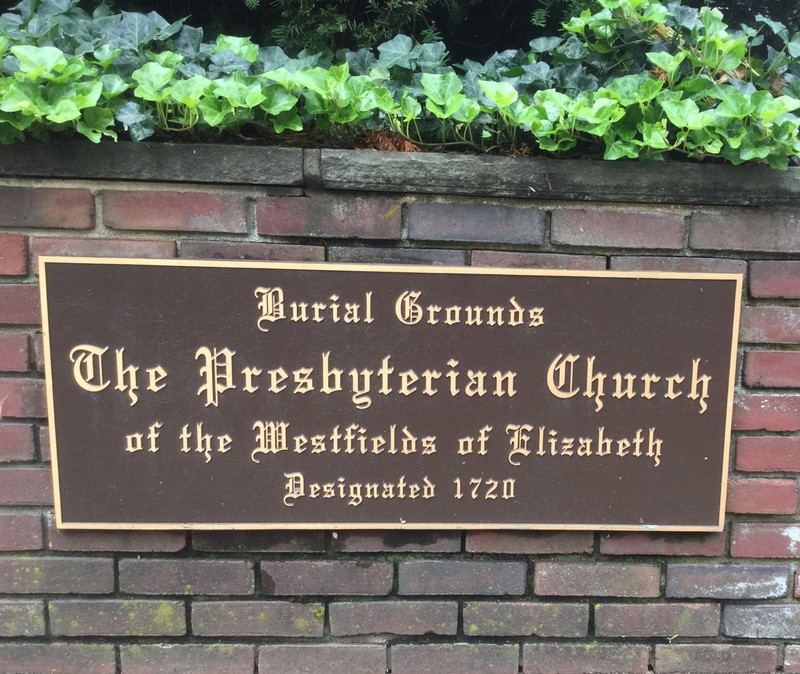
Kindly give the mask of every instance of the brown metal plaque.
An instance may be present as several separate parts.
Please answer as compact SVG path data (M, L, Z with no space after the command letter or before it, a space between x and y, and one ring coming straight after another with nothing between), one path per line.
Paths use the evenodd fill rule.
M740 275L583 272L454 268L42 258L40 269L57 523L64 528L227 529L310 528L554 528L711 531L723 524L741 283Z

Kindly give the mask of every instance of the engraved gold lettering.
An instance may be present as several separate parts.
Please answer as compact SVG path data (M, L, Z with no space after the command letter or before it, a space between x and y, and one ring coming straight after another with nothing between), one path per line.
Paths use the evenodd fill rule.
M196 351L195 360L202 358L204 363L200 369L200 375L205 382L197 391L198 396L205 394L206 399L205 406L212 406L217 407L219 402L219 395L230 389L234 389L232 370L232 358L236 353L227 348L220 350L215 348L212 350L207 347L201 347Z
M271 288L259 287L254 290L254 295L259 298L258 307L261 312L261 316L257 319L257 328L263 332L268 332L269 328L265 326L265 323L272 323L285 318L284 301L284 294L282 288Z
M73 377L78 386L87 391L98 392L109 386L110 382L104 379L102 357L110 347L99 347L87 344L82 344L73 348L70 352L70 359L73 364Z

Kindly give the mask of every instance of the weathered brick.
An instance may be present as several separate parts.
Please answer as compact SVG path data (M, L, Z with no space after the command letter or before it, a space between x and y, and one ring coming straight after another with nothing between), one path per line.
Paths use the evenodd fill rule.
M724 610L724 634L733 637L765 639L800 639L800 606L794 605L727 605Z
M659 603L655 604L600 604L595 607L595 635L605 637L671 637L676 635L682 637L718 636L720 626L720 606L714 604Z
M527 563L520 561L423 560L413 560L399 562L399 594L418 595L519 595L525 593L527 581Z
M238 595L252 594L254 590L253 562L240 560L154 559L125 559L119 561L119 587L122 592L134 594Z
M266 235L381 239L395 239L401 236L401 204L398 200L380 197L346 196L327 194L308 197L265 197L257 201L256 214L259 234Z
M736 442L736 469L740 471L759 472L800 472L800 438L796 437L774 436L749 436L738 438Z
M734 211L707 212L695 212L691 217L689 247L699 250L725 250L772 252L800 252L800 220L794 212L789 211L738 209Z
M737 394L734 400L733 429L740 431L796 431L800 430L800 395L759 395Z
M798 501L798 486L796 480L751 478L735 478L729 480L726 507L726 512L745 514L793 514L797 511Z
M204 240L181 240L179 257L186 258L235 260L276 261L325 261L325 248L320 246L268 243L262 242L227 242Z
M105 644L24 643L2 643L0 647L0 674L115 674L116 670L115 654L113 645Z
M59 600L49 602L49 612L51 631L55 636L177 636L186 634L185 606L182 601L132 600L108 599L106 600Z
M633 674L645 674L648 668L649 647L643 644L593 643L578 644L558 643L541 643L523 644L523 661L525 674L591 674L618 674L622 672Z
M610 269L617 271L642 271L688 273L737 273L744 274L747 270L747 264L745 260L705 257L650 256L633 256L613 256L610 260Z
M588 209L559 209L552 211L552 242L559 245L578 246L681 250L684 245L684 217L681 213L642 211L627 211Z
M716 533L694 533L688 534L676 533L619 532L602 535L600 539L600 553L608 555L645 555L668 556L721 556L725 554L726 534L722 532Z
M19 594L36 593L59 594L106 594L114 591L114 571L112 559L63 557L27 557L0 557L0 593L14 593Z
M175 245L172 241L160 240L98 238L76 238L37 237L32 240L32 269L38 274L39 256L99 257L148 258L171 258L175 256Z
M325 550L324 532L287 532L273 531L267 532L253 531L218 532L196 532L192 534L192 548L199 551L224 552L261 552L284 553L321 552Z
M589 604L533 602L471 602L464 603L463 614L464 633L469 636L485 636L494 637L509 636L570 637L577 638L586 636L588 632L589 616Z
M8 468L0 469L0 505L53 505L53 488L51 472L48 468Z
M45 463L49 463L51 458L50 447L50 441L49 430L47 426L41 426L39 432L39 444L42 461Z
M409 238L420 240L483 242L527 244L538 245L544 242L546 211L540 208L522 207L483 203L443 202L415 202L406 205L405 217Z
M467 533L466 550L469 552L515 554L591 554L594 547L594 535L590 532L561 532L541 531L537 532L497 531L476 531Z
M35 453L35 449L33 435L33 428L30 424L10 423L10 424L0 424L0 462L23 461L30 461L34 459Z
M43 334L39 333L32 334L32 341L35 370L40 373L44 373L45 367Z
M2 411L3 418L42 418L46 415L45 392L44 381L28 378L0 378L0 398L3 402Z
M382 644L300 644L296 645L267 645L259 647L258 658L258 674L315 674L324 672L324 674L383 674L386 670L386 647Z
M0 227L27 228L75 229L92 229L94 225L94 199L90 190L26 187L0 187L0 203L3 203L3 210L0 216Z
M669 564L667 570L666 598L748 599L779 598L789 595L789 570L787 566L764 565L751 565L709 564Z
M316 561L288 561L286 562L262 562L261 567L262 588L265 595L385 595L392 590L393 564L382 562Z
M0 335L0 372L15 372L13 373L26 372L29 368L29 340L27 334L17 333L5 333Z
M335 636L349 636L377 634L406 635L423 635L428 634L451 635L456 634L458 623L458 604L454 602L430 601L370 601L368 602L330 602L329 607L329 615L331 634Z
M205 601L192 603L192 633L199 636L226 637L249 636L292 637L319 637L323 636L324 605L319 603L299 603L283 601Z
M756 261L750 263L749 288L751 296L758 298L778 298L795 299L800 298L800 260L786 260L784 261Z
M53 518L48 518L48 546L49 550L84 552L82 551L103 552L176 552L185 549L187 536L185 532L172 531L98 531L58 530Z
M27 274L28 264L28 240L26 236L14 235L0 235L0 276L23 276Z
M0 600L0 637L28 637L43 636L45 632L44 606L42 601Z
M777 662L777 647L766 645L702 644L657 644L655 666L657 674L685 674L689 672L703 672L709 674L774 674Z
M800 388L800 352L794 351L751 351L746 353L744 373L744 381L747 386L755 387Z
M365 263L389 264L393 263L404 264L437 265L462 266L466 263L466 251L460 250L411 248L349 247L330 246L328 250L328 260L332 262Z
M246 214L246 197L240 194L222 193L160 191L106 191L101 194L104 223L112 229L135 230L187 231L209 232L245 233L247 229Z
M508 251L474 250L472 254L472 265L479 267L530 268L568 270L606 270L606 256L524 252Z
M37 514L10 514L2 513L0 517L0 550L7 551L24 551L39 550L43 548L43 537L41 515Z
M37 325L41 323L39 288L38 284L15 284L0 284L0 324L15 325Z
M740 341L744 343L773 344L800 344L800 307L782 306L745 306L742 310L741 318Z
M227 644L221 645L177 644L142 645L125 645L120 648L121 674L252 674L254 670L254 647L247 645Z
M735 523L732 528L731 539L731 557L772 558L800 558L800 525L779 523L761 522L757 523Z
M519 659L519 647L515 644L489 644L454 643L450 644L401 644L391 646L392 674L420 674L424 672L435 672L439 674L484 674L489 671L495 674L517 674Z
M581 596L652 597L659 596L660 573L658 565L641 564L591 563L555 562L540 562L535 565L534 593L538 595Z
M351 552L459 552L461 548L461 533L453 532L419 531L354 531L352 532L335 532L333 536L333 549L337 551Z
M785 650L784 659L784 674L800 674L800 645L787 645Z

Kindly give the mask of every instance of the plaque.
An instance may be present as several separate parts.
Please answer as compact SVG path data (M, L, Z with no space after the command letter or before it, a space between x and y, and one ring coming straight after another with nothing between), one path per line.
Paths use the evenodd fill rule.
M42 257L40 269L56 516L58 527L94 529L550 529L715 531L723 527L742 276L738 275L558 271L395 266L63 258Z

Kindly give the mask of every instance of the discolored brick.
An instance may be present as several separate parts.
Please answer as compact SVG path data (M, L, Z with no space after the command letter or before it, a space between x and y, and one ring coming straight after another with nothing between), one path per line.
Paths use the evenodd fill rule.
M0 284L0 324L13 325L39 325L41 321L40 301L39 288L38 284L24 283Z
M749 289L752 296L758 298L776 298L795 299L800 298L800 260L777 260L773 261L755 261L750 263Z
M659 596L660 575L659 566L647 564L592 563L554 562L540 562L535 565L534 590L535 595L582 596L651 597Z
M800 472L800 438L796 437L776 436L747 436L738 438L736 442L736 469L740 471L761 472Z
M0 469L0 505L53 505L53 488L51 471L46 468L29 467L15 468Z
M347 602L338 601L329 603L329 616L332 636L351 636L377 634L408 635L424 635L428 634L451 635L456 633L458 621L458 606L457 602L425 601L381 601Z
M741 313L740 341L744 343L765 344L800 344L800 307L786 306L744 306Z
M286 553L323 552L325 548L324 533L316 531L301 532L293 531L213 531L208 532L193 532L192 537L192 548L199 551L224 552L263 552Z
M800 639L800 606L794 605L727 605L724 610L724 633L728 636L732 637L762 639Z
M593 255L565 254L526 252L482 250L473 250L472 255L472 265L478 267L527 268L565 270L606 270L606 257Z
M733 429L739 431L800 431L800 395L759 395L737 394L734 401Z
M253 562L236 560L160 559L124 559L119 561L119 587L122 592L134 594L234 595L252 594L254 590Z
M180 258L191 258L227 260L282 261L325 261L325 247L295 244L283 244L260 242L231 242L187 239L180 241Z
M164 240L93 238L36 237L32 241L32 266L34 273L38 273L39 261L39 256L96 257L137 258L171 258L175 256L175 242Z
M0 200L3 204L3 210L0 219L0 227L58 229L92 229L94 225L94 198L91 192L85 189L70 189L31 187L11 187L2 186L0 190Z
M534 602L471 602L465 602L463 611L464 633L468 636L487 636L491 637L512 636L526 636L578 638L587 636L589 621L589 604Z
M642 644L600 643L596 642L578 644L541 642L523 645L523 661L525 674L591 674L618 674L622 672L641 674L647 672L649 656L649 646Z
M261 567L262 590L265 595L388 595L392 588L393 568L391 563L377 562L322 561L288 561L284 562L262 562Z
M0 235L0 276L23 276L27 274L28 266L28 240L27 236L14 235Z
M731 557L772 558L800 558L800 525L788 523L758 522L760 523L734 523L731 535Z
M461 548L461 533L453 532L419 531L354 531L352 532L335 532L333 537L332 546L334 550L345 552L459 552Z
M45 632L44 607L42 601L0 600L0 637L30 637L43 636Z
M31 593L64 594L106 594L114 591L114 570L113 559L93 558L16 556L18 557L0 557L0 593L26 594Z
M284 645L277 644L260 646L258 652L258 674L315 674L324 672L324 674L384 674L386 670L386 646L382 644L309 644Z
M253 674L254 668L255 650L253 646L237 644L213 645L185 644L141 644L139 645L123 645L120 649L121 674Z
M726 536L725 532L713 533L660 533L638 532L614 532L600 536L600 554L615 555L646 555L669 556L721 556L725 554Z
M0 674L115 674L116 670L114 647L110 644L91 644L57 643L0 643Z
M49 602L49 613L51 630L54 635L74 637L81 636L178 636L186 633L185 605L182 601L106 599L104 600L59 600Z
M590 532L561 532L541 531L537 532L497 531L475 531L467 533L466 550L470 552L483 553L528 554L591 554L594 547L594 535Z
M667 568L666 596L670 598L754 599L786 597L789 591L789 567L777 565L713 564L669 564Z
M798 486L796 480L751 478L734 478L729 480L727 496L726 511L733 513L760 514L793 514L797 511L798 503Z
M650 211L635 211L559 208L552 211L552 242L557 245L580 246L679 250L683 248L684 232L684 217L681 213Z
M466 260L466 251L428 248L391 248L330 246L328 250L328 260L332 262L355 263L438 265L463 266Z
M779 211L772 209L757 210L748 209L697 212L692 215L690 227L689 245L692 249L703 250L773 252L800 252L800 219L793 211Z
M2 411L3 417L12 419L19 418L42 418L46 416L45 390L43 380L27 378L0 378L0 398L3 402Z
M657 644L655 665L657 674L686 674L686 672L702 672L710 674L770 674L774 672L777 664L777 647L768 645L700 644Z
M43 537L41 515L37 514L24 514L2 513L0 517L0 550L9 551L29 551L43 549Z
M423 672L435 672L439 674L482 674L489 672L496 674L516 674L519 660L519 647L515 644L493 644L454 643L450 644L400 644L391 646L392 674L419 674Z
M325 609L322 603L298 603L282 601L203 601L192 603L192 633L199 636L226 637L253 636L288 637L322 637Z
M720 627L720 605L709 604L655 603L653 604L598 604L595 609L595 635L603 637L672 637L676 636L687 637L718 636Z
M521 595L526 591L527 563L520 561L425 560L413 560L399 562L399 594L413 595Z
M54 518L47 518L48 546L49 550L80 552L85 551L102 552L177 552L186 548L186 533L175 531L102 531L88 530L84 531L57 529Z
M800 352L794 351L750 351L745 354L744 381L746 386L762 388L800 388Z
M19 461L29 461L33 460L35 453L35 448L33 438L33 428L30 424L18 423L9 423L7 424L0 424L0 463L4 462Z
M744 274L747 270L747 264L745 260L707 257L649 256L615 256L610 258L610 269L621 271L644 271L682 273L725 273Z

